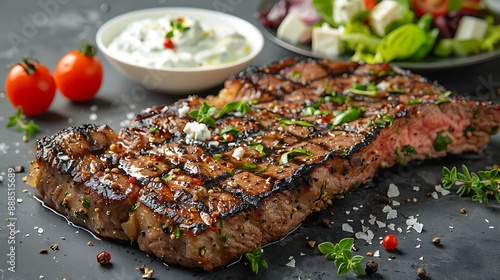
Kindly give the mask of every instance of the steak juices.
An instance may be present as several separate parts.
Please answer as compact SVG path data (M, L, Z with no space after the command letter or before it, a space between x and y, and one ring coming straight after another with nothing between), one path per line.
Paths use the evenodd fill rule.
M206 98L190 97L170 105L144 110L130 125L116 132L107 126L85 125L66 129L37 141L35 160L31 166L27 182L35 188L35 195L76 224L82 226L103 237L138 243L140 249L170 264L213 270L262 245L281 238L298 225L311 213L326 208L335 196L349 191L374 176L377 170L415 159L435 158L457 153L478 151L488 142L490 134L496 132L500 123L500 105L489 102L471 101L419 76L385 64L376 65L291 58L258 68L252 68L229 79L219 95ZM205 136L200 140L187 136L184 130L188 122L202 128Z

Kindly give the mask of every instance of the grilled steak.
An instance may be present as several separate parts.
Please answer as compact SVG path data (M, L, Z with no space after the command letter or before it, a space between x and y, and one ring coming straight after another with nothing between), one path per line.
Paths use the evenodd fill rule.
M36 141L36 160L31 165L28 182L35 188L37 197L76 224L85 227L103 237L138 243L140 249L168 263L211 270L225 265L239 256L269 242L281 238L313 212L326 208L336 195L348 192L374 176L377 170L413 160L441 157L451 153L476 152L486 145L490 134L496 132L500 124L500 106L492 103L471 101L419 76L385 64L373 65L290 58L261 68L252 68L228 80L218 97L190 97L170 105L146 110L127 127L116 133L107 126L85 125L66 129Z

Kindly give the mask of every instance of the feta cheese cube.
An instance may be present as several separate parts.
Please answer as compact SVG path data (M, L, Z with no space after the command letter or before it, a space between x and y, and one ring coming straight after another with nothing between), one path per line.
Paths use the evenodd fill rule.
M335 58L342 54L344 50L343 42L341 40L342 29L331 28L328 24L324 24L320 27L312 29L312 52L317 55L328 58Z
M238 160L241 160L243 157L244 153L244 149L241 147L237 147L233 152L232 157Z
M398 3L396 1L388 0L383 0L374 7L371 11L369 19L370 20L370 24L373 30L377 35L381 37L385 35L385 30L388 25L393 22L400 19L402 16Z
M310 40L311 36L312 27L305 24L300 18L297 14L292 12L287 15L279 26L277 30L277 37L292 44L304 43Z
M190 122L185 125L185 126L183 130L184 133L186 133L186 139L189 140L201 141L210 140L211 138L211 134L207 126L203 123L194 122Z
M336 23L341 24L345 24L349 23L354 16L358 13L366 9L365 5L363 0L333 0L333 18Z
M482 40L486 33L488 27L488 23L482 19L470 16L465 16L460 19L457 30L454 37L458 40L464 40L475 39Z

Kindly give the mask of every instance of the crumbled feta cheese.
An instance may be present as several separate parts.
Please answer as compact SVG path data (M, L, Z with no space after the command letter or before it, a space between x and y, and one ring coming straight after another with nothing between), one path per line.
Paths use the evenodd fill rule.
M336 29L337 28L332 28L326 23L321 26L322 27L313 28L312 33L312 43L311 41L312 52L317 55L328 58L336 58L344 52L344 47L342 42L341 37L344 32L342 28Z
M395 1L390 1L384 0L379 3L371 10L369 18L372 27L377 35L382 36L386 35L386 29L389 24L401 18L402 16L401 11L399 4Z
M277 30L277 37L283 40L293 44L303 43L309 40L311 36L312 27L305 24L297 13L293 12L287 14L279 26Z
M203 141L211 139L211 134L206 125L202 123L194 122L190 122L185 125L185 126L183 130L184 133L186 133L186 137L188 140L192 140Z
M178 109L178 115L181 119L182 118L188 115L190 109L191 108L185 105L184 106Z
M350 22L358 13L366 9L365 5L363 0L337 0L332 3L334 4L333 11L333 18L336 23L341 24L346 24Z
M387 193L387 195L389 198L396 197L400 195L399 189L398 188L395 184L391 183L389 186Z
M487 32L488 24L486 20L475 17L469 16L464 16L460 19L455 35L455 39L460 40L466 40L473 39L482 40Z
M233 152L232 157L238 160L241 160L244 154L244 149L241 147L237 147Z

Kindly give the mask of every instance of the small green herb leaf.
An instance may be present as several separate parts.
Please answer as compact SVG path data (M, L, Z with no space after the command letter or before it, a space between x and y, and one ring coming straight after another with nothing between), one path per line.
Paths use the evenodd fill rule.
M371 82L370 84L364 85L356 83L354 83L352 87L349 89L347 89L345 93L350 92L355 94L371 96L376 96L378 93L377 89L374 82Z
M350 106L347 110L342 112L336 116L333 120L333 126L336 126L341 124L346 123L359 119L361 116L363 109L359 107L354 106Z
M11 116L9 118L6 126L10 128L11 127L15 127L17 126L16 130L20 132L24 131L27 138L35 135L36 133L40 132L40 128L39 126L35 124L33 120L27 121L27 116L23 114L22 107L18 107L15 113Z
M227 127L221 130L219 133L220 136L223 136L227 134L232 134L230 135L237 136L240 132L240 130L236 128L231 126L232 127Z
M312 156L314 155L310 152L304 149L293 149L289 151L282 154L279 163L280 165L287 164L291 158L292 158L297 155L303 155Z
M81 198L81 202L83 207L87 209L91 208L90 207L90 203L89 200L85 198Z
M280 119L279 122L279 124L284 125L296 125L308 127L313 127L314 125L306 121L300 120L281 119Z
M443 178L442 176L441 183L444 189L448 189L459 182L460 186L456 192L460 196L467 195L473 192L472 200L489 205L489 198L492 197L500 204L500 178L499 169L495 168L489 170L479 171L476 173L470 172L466 165L462 165L462 172L458 172L455 166L451 170L446 167L443 167L442 172Z
M209 106L205 101L198 110L194 110L189 112L189 115L197 119L195 120L200 123L204 123L208 126L214 127L215 125L215 120L213 117L217 109L213 106Z
M433 143L433 146L436 151L443 151L447 149L448 144L451 144L451 139L449 136L445 135L443 135L444 131L442 130L443 131L439 131Z
M334 262L339 276L345 275L351 270L360 275L364 275L365 271L362 269L361 264L365 258L359 255L353 256L351 252L351 249L354 243L354 238L343 238L338 244L334 244L330 242L324 242L319 244L318 247L319 251L324 254L326 259Z
M129 213L136 211L140 204L140 202L135 202L137 203L133 204L129 210Z
M266 156L266 154L264 150L264 146L262 144L256 143L249 143L248 146L253 149L257 150L262 156Z
M239 112L243 115L251 111L251 107L247 102L241 101L235 101L224 106L219 113L217 117L218 118L220 118L229 112L234 111Z
M246 253L245 256L249 263L253 272L258 275L260 268L267 269L268 265L266 261L262 259L262 257L263 253L261 248L260 246L250 253Z

